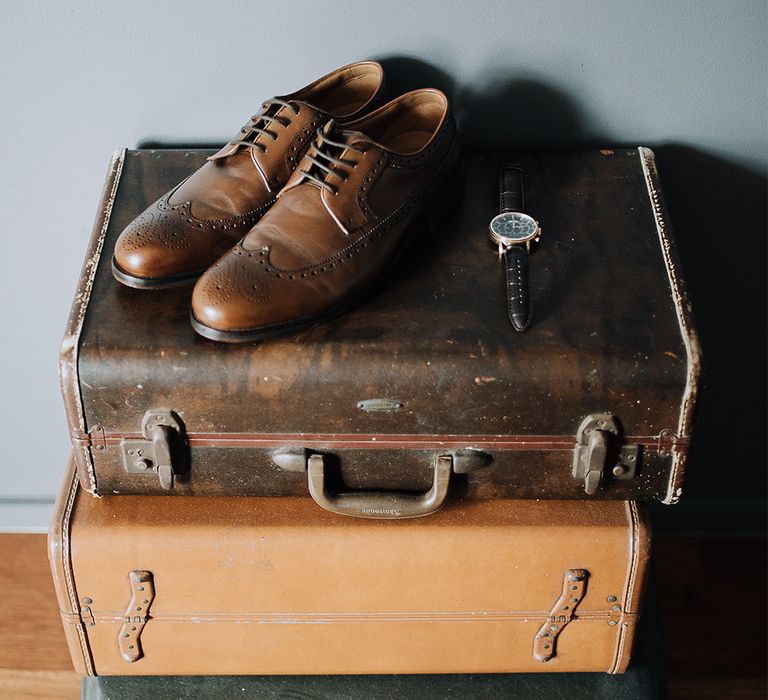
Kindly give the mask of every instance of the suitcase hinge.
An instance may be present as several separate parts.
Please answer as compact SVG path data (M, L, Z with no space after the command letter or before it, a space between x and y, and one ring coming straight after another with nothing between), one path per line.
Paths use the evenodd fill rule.
M184 426L176 413L167 409L153 409L146 412L142 421L142 433L145 439L122 439L121 447L124 469L129 473L138 474L157 475L164 490L173 489L175 476L181 472L179 464L184 443Z
M617 419L609 414L591 414L583 420L577 432L572 471L573 477L584 481L585 493L593 496L608 471L614 479L626 480L634 478L640 457L640 445L624 442L620 425Z
M672 455L677 443L678 439L672 430L666 429L659 433L658 445L657 449L659 457L669 457Z
M623 614L622 607L615 595L609 595L606 600L611 605L608 617L608 625L613 626L618 625Z
M465 448L451 451L449 455L452 461L453 472L457 474L466 474L489 465L493 461L491 455L481 450L473 448ZM272 453L273 462L283 470L297 472L306 472L308 468L308 461L312 454L311 450L301 447L288 447L279 449Z
M150 571L132 570L128 576L132 595L119 633L118 644L122 658L128 663L132 663L138 660L143 656L140 636L146 623L149 619L149 611L155 595L153 575Z
M565 571L561 596L555 604L545 623L541 626L534 639L533 655L538 662L547 662L556 655L556 641L563 629L571 620L576 609L586 593L586 586L589 573L586 569L570 569Z
M90 446L98 451L102 451L106 449L106 439L104 427L98 424L93 426L88 432L88 436L90 441Z
M82 601L80 611L80 616L81 620L86 627L91 628L95 626L95 620L93 615L91 606L93 602L91 598L85 597Z

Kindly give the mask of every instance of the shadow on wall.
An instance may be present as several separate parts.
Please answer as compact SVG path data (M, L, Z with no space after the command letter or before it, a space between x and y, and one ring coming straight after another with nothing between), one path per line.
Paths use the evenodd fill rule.
M461 134L462 143L466 149L493 149L529 147L567 147L597 143L594 135L588 139L581 123L577 105L561 92L534 80L512 78L508 81L495 81L481 90L466 86L458 86L447 73L418 59L398 56L379 59L386 72L388 89L392 96L420 87L435 87L446 93L450 100Z
M766 490L768 483L765 452L767 415L766 406L766 242L768 202L766 177L684 145L644 143L654 149L672 226L675 233L704 354L704 390L701 397L694 446L684 497L679 506L653 508L656 530L731 531L762 531L766 520ZM585 147L617 143L585 129L576 101L538 81L512 79L480 91L458 85L447 73L417 58L396 56L379 58L385 69L390 97L418 87L438 87L451 99L466 149ZM140 148L217 148L222 144L176 144L143 141Z

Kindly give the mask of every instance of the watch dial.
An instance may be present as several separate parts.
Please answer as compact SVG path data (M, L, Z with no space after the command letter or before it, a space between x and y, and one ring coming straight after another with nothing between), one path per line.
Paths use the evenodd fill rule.
M494 218L490 225L492 233L499 238L510 241L524 241L534 236L537 230L538 226L533 218L525 214L517 212L509 212L498 215Z

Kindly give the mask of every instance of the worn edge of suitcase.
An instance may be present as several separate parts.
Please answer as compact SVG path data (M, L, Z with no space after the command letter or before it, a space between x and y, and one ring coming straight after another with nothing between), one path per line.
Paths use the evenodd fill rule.
M123 148L113 154L74 300L61 350L59 374L76 462L83 487L93 495L99 496L96 476L91 451L93 442L74 439L76 435L89 436L81 395L78 365L80 338L84 320L89 304L95 276L100 260L128 148ZM666 504L677 504L682 494L682 486L689 449L674 449L678 440L687 444L692 431L701 367L701 350L693 322L685 283L679 271L680 266L672 233L667 224L668 216L661 189L653 151L640 145L637 149L648 194L682 338L687 354L686 386L683 395L677 429L670 451L673 459L666 495L662 502Z
M71 454L56 502L48 534L48 556L66 638L75 671L80 675L97 676L86 629L94 623L89 599L79 600L75 582L71 554L71 520L80 487L79 473L71 466L75 459ZM628 545L630 553L623 591L623 608L617 612L616 621L610 624L618 624L615 649L612 662L605 672L612 675L625 673L630 663L647 582L648 563L650 558L651 532L647 510L638 508L636 501L624 501L627 523Z
M631 525L629 529L629 544L630 550L629 567L626 577L626 585L623 598L624 604L624 612L633 615L632 625L623 619L620 624L614 665L608 670L608 674L619 674L625 672L629 664L637 630L637 622L641 614L641 608L647 581L648 562L650 558L651 532L647 513L640 514L636 502L627 500L625 504L628 520Z
M66 639L75 671L81 675L96 676L83 615L86 611L80 604L76 588L70 548L71 540L71 518L80 483L77 470L71 467L75 453L72 451L54 508L52 519L48 531L48 556ZM67 613L73 614L77 618L64 620Z
M80 389L79 369L78 365L81 333L110 220L126 156L127 148L114 151L99 202L99 207L91 235L60 352L59 378L71 435L78 433L85 434L87 429ZM77 444L73 439L72 445L81 482L91 494L98 496L96 477L90 446Z
M654 152L650 148L639 146L638 150L662 252L668 276L681 334L687 353L687 374L677 431L678 437L689 437L692 433L701 369L701 349L697 333L694 326L689 298L684 280L679 270L680 266L676 245L667 223L669 219L660 185ZM673 450L673 459L666 497L661 501L666 504L676 504L682 495L682 484L689 450Z

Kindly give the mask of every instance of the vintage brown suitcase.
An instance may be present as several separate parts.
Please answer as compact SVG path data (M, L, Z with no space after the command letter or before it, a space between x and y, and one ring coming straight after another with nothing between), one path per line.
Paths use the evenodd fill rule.
M81 490L71 467L59 496L49 536L49 554L67 639L77 672L90 675L135 675L560 672L585 671L623 672L630 658L649 555L649 534L641 508L632 501L546 501L505 499L454 503L426 520L366 521L322 512L307 498L134 496L96 499Z
M174 150L122 151L113 159L63 345L61 379L82 486L96 494L261 495L313 495L323 507L358 515L389 517L429 513L450 493L462 498L659 499L672 504L680 495L699 374L699 353L651 152L641 149L577 152L513 152L494 157L467 156L465 198L437 230L424 235L378 297L345 316L295 335L243 346L220 345L197 336L189 324L190 288L150 291L129 289L113 281L109 263L117 235L146 205L204 162L207 152ZM498 210L497 164L514 158L525 168L527 208L541 223L545 235L531 259L533 326L517 334L507 321L502 267L488 235L488 223Z

